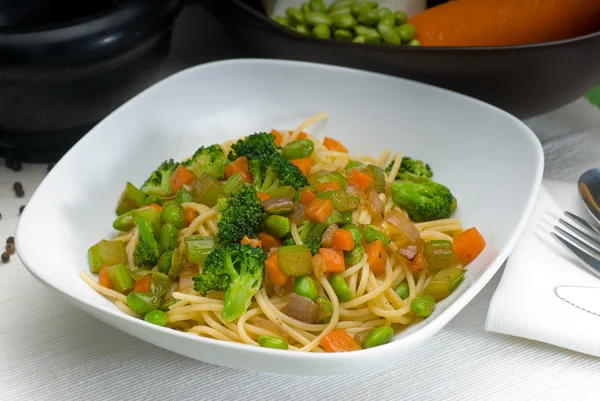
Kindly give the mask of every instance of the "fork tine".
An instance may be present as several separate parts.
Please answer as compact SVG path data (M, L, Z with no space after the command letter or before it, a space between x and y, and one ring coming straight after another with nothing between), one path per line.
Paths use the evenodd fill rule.
M559 219L558 221L573 232L579 235L583 239L588 241L590 246L600 249L600 235L595 234L594 236L590 235L571 224L563 219Z
M585 266L590 272L600 278L600 260L599 260L585 252L568 241L564 239L555 233L553 232L550 234L562 245L577 257L583 261Z
M571 243L575 245L581 250L595 257L600 258L600 254L598 250L586 243L569 232L558 226L555 226L554 229L563 236L561 237L568 239Z
M596 228L584 219L570 212L566 211L565 210L564 214L571 219L577 222L580 226L585 228L591 232L593 234L600 236L600 234Z

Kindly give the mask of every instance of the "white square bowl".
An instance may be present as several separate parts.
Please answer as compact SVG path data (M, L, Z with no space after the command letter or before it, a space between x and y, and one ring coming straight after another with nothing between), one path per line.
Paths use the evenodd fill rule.
M29 271L44 284L67 298L78 307L104 322L155 345L195 359L222 366L262 372L307 375L327 375L367 369L399 358L402 354L422 345L470 302L501 266L514 246L531 212L542 177L543 153L538 139L522 122L495 107L455 93L411 81L368 72L309 63L266 60L235 60L206 64L176 74L146 90L108 116L75 145L52 170L35 193L21 217L16 234L17 253ZM123 314L113 304L84 283L79 275L82 270L88 271L87 249L101 239L110 237L115 204L127 180L140 185L162 160L170 158L180 159L193 153L198 146L216 143L272 128L293 128L307 117L320 112L329 113L329 119L309 129L313 135L337 137L355 154L379 155L385 147L427 161L433 168L436 180L448 186L458 200L457 217L461 218L465 227L477 225L489 245L469 267L465 280L452 296L439 303L433 315L397 335L389 344L356 352L332 354L295 352L261 348L198 337L150 324Z

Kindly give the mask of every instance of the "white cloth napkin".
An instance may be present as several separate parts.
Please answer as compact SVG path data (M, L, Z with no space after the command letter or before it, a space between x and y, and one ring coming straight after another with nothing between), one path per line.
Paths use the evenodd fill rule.
M543 182L533 214L527 227L507 262L499 285L491 300L486 322L486 330L535 340L595 356L600 356L600 316L593 315L567 303L556 296L554 290L557 285L600 286L600 279L587 272L579 261L562 247L549 233L552 227L564 210L570 211L587 219L577 196L576 186L571 183L559 185L554 182ZM562 198L561 209L553 198ZM553 197L547 188L555 187Z

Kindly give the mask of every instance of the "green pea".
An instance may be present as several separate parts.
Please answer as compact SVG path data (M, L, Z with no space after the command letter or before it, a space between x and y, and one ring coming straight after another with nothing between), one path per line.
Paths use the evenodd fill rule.
M314 149L314 143L311 139L303 138L305 139L297 140L293 141L285 145L281 150L281 156L286 159L289 160L304 158L309 157L313 153Z
M275 16L271 18L273 19L272 20L278 23L287 27L291 26L289 20L287 16Z
M182 188L178 190L176 194L176 198L177 202L181 204L189 202L193 202L193 197L191 192L184 188Z
M356 246L353 250L349 251L344 251L344 257L346 266L352 266L359 262L363 257L365 252L365 247L361 244Z
M178 246L178 231L176 227L172 224L166 223L161 228L159 236L159 243L161 247L164 251L175 250Z
M409 286L407 282L408 281L402 281L398 286L395 291L398 296L403 300L405 300L409 297L410 293Z
M328 12L328 15L333 18L335 16L345 14L351 14L351 10L350 7L344 7L342 8L335 9L333 10Z
M180 229L185 227L185 216L183 207L175 200L170 201L166 202L161 213L161 217L164 223L168 223L171 224L177 228Z
M389 342L393 336L394 330L388 326L384 326L373 329L364 339L362 344L362 348L365 349L383 345Z
M295 27L296 32L297 32L303 35L310 35L311 32L310 31L308 27L304 24L300 24Z
M379 20L379 14L377 10L371 9L367 9L357 16L357 22L360 24L368 26L372 26L376 24Z
M335 273L330 276L329 281L333 289L337 296L340 301L345 302L352 300L352 294L348 285L343 277L336 273Z
M283 339L279 337L273 336L258 336L257 341L260 347L287 350L289 349L287 342Z
M303 24L305 19L304 14L299 9L292 7L290 7L286 9L286 14L289 20L290 26L295 26L301 24Z
M391 10L389 8L385 7L378 9L379 19L380 17L380 19L386 15L392 14Z
M405 24L408 20L408 19L407 15L403 12L402 11L398 11L394 13L394 15L396 20L396 24L399 25Z
M264 219L264 224L267 232L279 238L283 237L290 233L291 229L291 225L290 221L287 217L283 216L274 215L270 215Z
M421 295L413 299L411 303L411 310L417 317L421 317L425 318L431 315L435 309L436 303L434 298L430 295Z
M392 26L384 24L380 22L377 27L378 31L383 39L384 42L388 44L399 45L401 44L401 40L399 35L397 31Z
M294 292L299 295L307 298L313 300L317 299L318 293L317 287L313 279L309 276L297 276L294 281Z
M376 1L369 1L363 0L365 1L358 1L358 4L365 6L372 9L376 9L379 5L380 4Z
M311 26L324 25L328 27L332 26L333 19L329 15L319 12L313 12L311 11L305 15L305 20L307 25Z
M346 7L350 8L355 2L355 0L338 0L336 1L335 1L329 6L328 11L330 11L341 8L346 8Z
M326 12L327 8L324 3L323 0L310 0L309 2L310 10L317 12Z
M300 10L305 14L311 11L312 11L309 4L305 2L305 3L302 4Z
M360 36L356 36L352 41L354 43L366 43L365 38L364 36L358 35Z
M146 201L145 205L149 205L154 204L161 206L162 206L164 202L163 202L162 198L159 197L155 195L150 195L146 200Z
M419 40L415 39L411 40L408 44L408 46L412 46L417 47L421 45L421 42Z
M402 41L406 43L410 42L414 39L416 34L416 30L414 26L410 24L402 24L396 28L399 36Z
M168 315L164 312L160 310L154 310L149 312L144 316L144 320L150 323L160 326L166 326L168 323Z
M350 14L342 14L338 15L333 16L333 25L335 28L342 29L352 29L356 24L356 19Z
M338 29L334 31L334 39L344 41L352 41L354 36L350 30L344 29Z
M361 14L369 10L369 9L366 5L358 3L356 3L351 7L350 12L352 16L357 17Z
M159 296L155 294L142 292L133 291L127 295L126 300L128 307L138 314L144 315L149 312L156 309L160 306L161 300Z
M384 24L389 26L392 27L395 25L395 16L392 14L388 14L380 18L378 25L379 24Z

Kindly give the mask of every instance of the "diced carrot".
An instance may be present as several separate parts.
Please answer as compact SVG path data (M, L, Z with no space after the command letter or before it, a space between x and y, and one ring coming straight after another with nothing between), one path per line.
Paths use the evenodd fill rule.
M282 144L283 138L282 134L278 131L274 129L271 132L271 134L275 136L275 140L274 142L276 146L281 146Z
M305 214L310 220L321 223L325 222L332 213L334 209L333 203L330 200L326 199L315 198L307 205L305 210Z
M226 166L224 170L225 176L228 179L236 173L239 172L248 172L248 160L246 156L242 156L237 159L231 163Z
M256 248L261 248L262 246L262 241L258 239L253 239L249 238L246 236L245 235L241 241L242 246L243 245L250 245Z
M482 252L486 245L486 241L476 228L472 227L458 234L454 237L453 244L454 251L458 260L464 265L466 265L472 261Z
M107 274L107 266L104 266L99 272L99 284L104 287L111 289L112 289L112 285L109 278Z
M153 204L148 205L148 207L151 207L159 211L160 212L162 212L162 207L159 205L153 203Z
M334 330L320 339L319 343L322 348L327 352L348 352L352 351L361 350L362 348L344 329L338 329Z
M327 248L319 248L319 254L323 259L326 265L326 273L337 273L345 271L345 263L343 251L339 249Z
M301 132L297 135L296 139L299 140L307 138L308 134L307 136L306 132L303 131Z
M286 275L280 268L278 262L277 255L277 251L271 253L265 262L265 266L266 274L269 280L273 283L281 286L285 285L288 280L289 276Z
M252 174L248 171L242 171L238 173L242 176L246 182L250 184L253 182L253 178Z
M199 216L199 213L195 210L191 208L187 207L189 208L184 208L184 214L186 225L186 227L190 225L195 218Z
M305 157L307 158L295 159L290 161L299 168L302 173L306 177L310 174L310 170L312 166L313 162L312 158L310 157Z
M181 189L185 185L189 183L195 179L195 174L180 164L176 169L172 176L170 177L169 182L171 188L174 193Z
M325 192L331 190L337 190L341 189L341 187L339 181L330 181L319 183L316 184L316 188L318 194L319 193Z
M343 146L340 142L334 139L328 137L324 137L323 144L328 150L333 151L348 153L348 149Z
M412 272L417 272L423 270L426 266L426 264L424 256L419 252L414 256L412 260L408 260L407 264L407 268Z
M367 174L356 169L351 172L347 180L349 185L356 185L362 189L366 189L370 186L373 181L372 177Z
M263 202L270 199L270 196L266 193L262 192L258 192L257 195L261 201L262 202Z
M355 247L355 242L351 232L347 230L343 229L338 229L333 233L332 248L333 248L345 251L352 251Z
M384 274L387 262L388 257L385 248L381 239L377 239L377 240L365 245L365 250L367 254L368 258L367 260L369 264L371 270L375 275L379 275Z
M303 205L307 205L313 200L316 198L316 194L308 187L304 187L301 191L299 200Z
M146 274L141 278L134 283L134 291L139 292L149 292L151 287L151 274Z
M273 248L281 247L283 245L281 241L279 239L272 235L266 232L262 232L258 234L259 237L262 242L262 246L264 250L269 250Z

